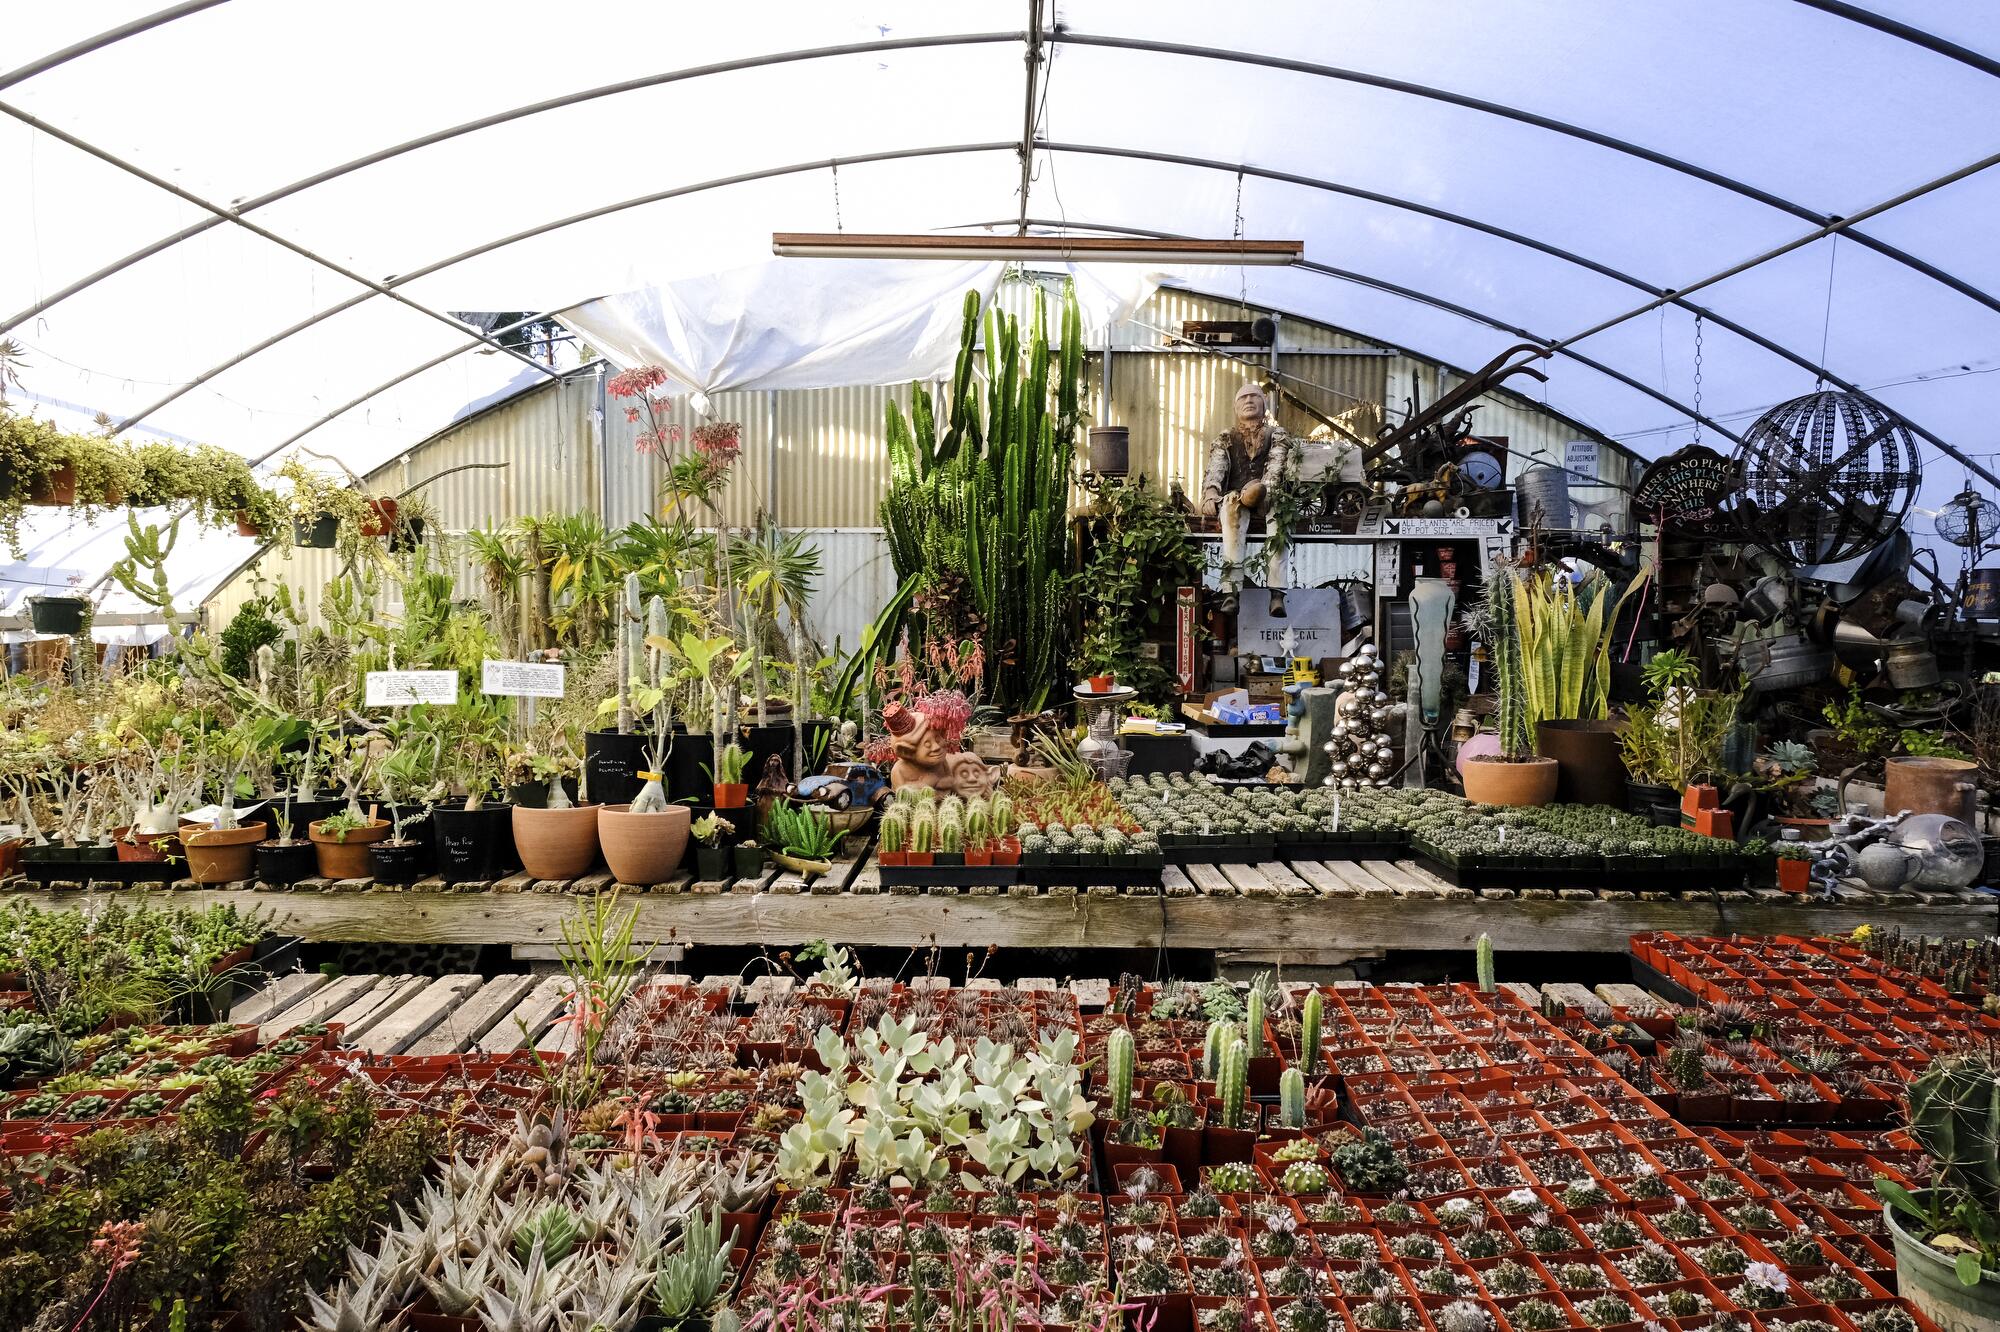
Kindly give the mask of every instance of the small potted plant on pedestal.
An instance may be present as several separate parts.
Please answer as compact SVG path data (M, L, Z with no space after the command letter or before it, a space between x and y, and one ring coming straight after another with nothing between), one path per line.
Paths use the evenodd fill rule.
M709 883L722 882L730 877L730 848L723 844L723 838L730 830L730 825L712 813L691 822L689 832L696 845L696 876L699 881Z

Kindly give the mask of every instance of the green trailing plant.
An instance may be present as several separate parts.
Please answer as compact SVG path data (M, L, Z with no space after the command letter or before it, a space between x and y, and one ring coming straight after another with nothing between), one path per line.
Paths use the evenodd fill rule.
M1110 1032L1106 1042L1106 1066L1112 1100L1111 1112L1115 1119L1122 1121L1130 1115L1135 1054L1134 1042L1129 1029L1119 1027Z
M1281 1124L1286 1128L1301 1129L1305 1128L1306 1100L1306 1090L1304 1074L1297 1066L1285 1069L1279 1080L1279 1100Z
M1489 934L1482 932L1475 944L1475 965L1478 989L1483 993L1493 993L1496 987L1495 980L1494 951L1492 942Z
M1070 579L1086 630L1084 662L1090 674L1115 673L1120 683L1154 697L1162 696L1175 681L1167 653L1146 650L1172 612L1177 587L1199 584L1206 564L1200 547L1190 538L1186 518L1142 476L1135 479L1105 478L1099 482L1091 510L1078 521L1085 534L1083 567Z
M913 386L908 417L893 401L885 412L890 485L880 513L899 582L917 581L913 603L921 607L921 636L959 642L975 638L988 645L980 694L992 705L1021 712L1041 709L1065 659L1069 610L1062 593L1069 549L1066 516L1075 440L1082 419L1083 331L1073 286L1064 282L1057 350L1049 348L1045 299L1037 292L1033 328L1024 347L1019 321L992 308L986 312L983 344L978 293L967 293L963 306L961 347L940 425L930 394L922 385ZM986 386L982 396L973 372L983 345Z

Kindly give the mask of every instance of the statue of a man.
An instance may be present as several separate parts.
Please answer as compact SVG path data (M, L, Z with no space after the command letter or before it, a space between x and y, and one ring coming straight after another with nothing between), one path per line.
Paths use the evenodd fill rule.
M1236 591L1248 534L1263 531L1276 489L1293 461L1296 445L1289 433L1269 419L1269 404L1263 389L1256 383L1245 383L1234 398L1234 425L1217 436L1209 448L1201 495L1201 514L1219 518L1223 549L1222 590L1227 594Z
M985 763L977 755L965 751L947 752L936 724L929 716L896 703L884 709L884 724L889 733L895 760L890 772L890 786L894 791L913 784L932 787L941 795L957 794L969 798L986 794L991 783Z

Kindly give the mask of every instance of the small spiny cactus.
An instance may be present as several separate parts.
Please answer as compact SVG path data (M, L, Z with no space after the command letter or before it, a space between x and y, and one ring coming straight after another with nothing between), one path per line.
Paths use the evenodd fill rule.
M1245 1125L1245 1110L1248 1055L1247 1042L1236 1038L1223 1054L1217 1077L1217 1088L1221 1103L1223 1128L1242 1129Z
M1305 999L1301 1018L1300 1057L1307 1074L1317 1074L1322 1056L1321 1041L1323 1000L1319 991L1315 989Z
M1303 1073L1296 1066L1285 1070L1279 1081L1279 1093L1282 1125L1288 1128L1303 1129L1305 1125L1305 1082Z
M1130 1115L1134 1061L1134 1041L1129 1030L1121 1027L1111 1031L1106 1044L1107 1071L1112 1095L1112 1111L1114 1119L1122 1121Z

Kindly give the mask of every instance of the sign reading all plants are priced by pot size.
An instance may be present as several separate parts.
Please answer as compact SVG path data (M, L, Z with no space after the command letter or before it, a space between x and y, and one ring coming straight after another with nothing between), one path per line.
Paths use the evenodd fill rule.
M561 699L564 695L566 667L562 664L495 660L485 660L482 664L482 693L494 696Z

